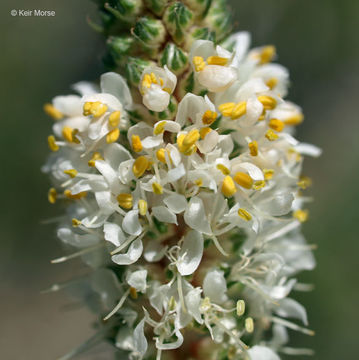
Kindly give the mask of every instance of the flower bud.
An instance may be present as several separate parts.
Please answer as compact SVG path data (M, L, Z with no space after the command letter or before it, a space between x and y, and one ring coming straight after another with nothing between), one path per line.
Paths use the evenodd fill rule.
M128 55L132 49L134 42L134 41L133 37L129 36L110 36L107 41L107 45L111 54L113 57L116 63L120 63L124 62L125 58L124 55Z
M167 0L144 0L146 7L157 16L162 16L163 12L164 12L167 5L169 1Z
M184 46L183 46L186 50L190 51L192 45L195 40L209 40L215 42L216 37L214 31L207 27L201 27L193 26L185 40Z
M118 18L127 22L128 22L134 19L142 12L143 6L142 0L115 0L111 2L111 6L107 3L105 6L105 8L115 15Z
M136 23L133 29L133 34L137 39L137 40L148 48L158 48L164 41L166 36L166 32L165 28L163 24L160 20L153 19L148 17L141 17Z
M126 77L129 82L134 86L138 86L139 82L140 82L141 76L145 68L151 66L153 63L149 61L138 58L132 57L128 57L127 60L125 68Z
M230 12L227 7L226 0L213 0L210 8L206 17L205 22L216 34L216 40L219 41L225 38L230 32L232 28L231 17Z
M164 50L161 57L160 62L161 62L161 66L167 65L167 66L171 71L177 75L178 75L184 71L187 67L188 63L188 58L186 53L185 53L178 47L174 44L173 43L169 43Z
M200 18L204 18L207 14L211 4L212 0L184 0L184 3L192 10L196 17Z

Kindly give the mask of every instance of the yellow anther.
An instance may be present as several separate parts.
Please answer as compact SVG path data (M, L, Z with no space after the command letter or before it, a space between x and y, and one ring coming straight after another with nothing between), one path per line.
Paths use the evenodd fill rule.
M138 298L137 290L133 287L130 287L130 294L131 298L135 300L136 299Z
M237 191L235 184L231 176L226 176L223 181L221 190L224 196L229 197L233 196Z
M156 155L157 159L161 162L165 164L166 164L166 152L168 157L168 158L172 164L171 156L170 158L170 152L166 149L162 148L158 150L157 149Z
M304 115L300 113L297 114L292 116L284 120L285 125L292 126L296 126L302 123L304 119Z
M259 190L265 187L265 181L263 180L257 180L259 181L255 181L253 185L253 189L255 190Z
M246 210L242 208L241 207L238 211L239 218L240 216L242 219L246 221L250 221L252 218L251 214Z
M236 104L234 102L230 102L226 103L220 104L218 108L221 114L226 117L230 117L232 114L234 108Z
M107 133L106 138L106 142L109 144L114 142L118 139L120 135L120 131L119 128L115 128L117 129L111 130L111 131Z
M297 184L300 188L304 190L311 186L312 185L312 181L309 177L305 176L301 176Z
M263 109L262 113L258 119L258 121L262 121L265 120L266 116L266 111L267 110Z
M254 323L252 318L250 317L249 317L245 319L245 328L248 333L252 333L254 330Z
M147 215L146 214L148 209L148 205L146 200L140 199L138 203L139 212L141 216Z
M53 135L49 135L51 136L48 136L47 141L48 139L48 145L51 151L55 152L59 150L59 146L56 143L55 137Z
M309 215L309 211L307 210L302 210L300 209L293 212L293 217L300 221L302 223L308 220Z
M245 312L245 301L243 300L238 300L237 303L236 308L237 316L242 316Z
M77 170L73 169L68 169L70 170L64 170L64 173L68 175L72 178L76 177L77 173L78 173Z
M196 56L194 57L193 58L193 63L195 67L195 71L197 71L198 72L203 70L206 66L206 64L203 58L204 57Z
M54 204L56 202L57 198L57 192L55 188L50 188L48 192L48 201L52 204Z
M200 137L202 140L206 138L205 137L213 130L209 127L204 127L200 129Z
M261 95L263 96L258 96L258 101L261 102L265 110L272 110L276 107L277 103L277 101L275 98L265 95Z
M62 119L64 115L57 109L51 104L50 103L46 103L43 108L44 112L51 117L56 120L58 120Z
M83 115L86 116L91 115L91 111L93 103L94 102L86 102L83 107Z
M260 64L264 64L268 63L272 61L276 54L276 48L273 46L267 46L263 48L259 56L260 60Z
M145 172L147 169L149 165L149 159L144 156L139 156L135 161L132 168L134 175L138 178L142 176Z
M164 82L162 78L159 78L161 87L164 85Z
M164 121L156 125L156 127L154 129L154 135L158 135L164 132L166 124L166 122Z
M151 76L149 74L145 74L144 76L141 84L142 88L150 88L150 87L152 83Z
M120 111L115 111L111 113L108 120L110 126L114 127L118 127L119 126L121 113Z
M203 181L202 178L198 178L200 179L195 180L195 184L199 187L201 187L203 185Z
M183 146L187 148L188 148L195 144L198 139L200 138L200 134L198 130L199 129L193 129L184 137L183 142Z
M216 168L221 171L223 175L227 175L226 176L230 174L230 171L225 165L221 164L217 164Z
M172 90L168 87L163 87L162 90L170 94L172 93Z
M273 141L277 140L279 136L274 131L270 129L270 130L267 131L265 135L265 136L269 141Z
M270 78L266 83L267 86L272 90L278 83L278 79L276 78Z
M151 82L155 84L159 83L158 82L156 76L152 71L150 74Z
M248 146L250 153L251 156L257 156L258 154L258 145L257 141L253 141L249 143Z
M243 172L237 172L234 177L234 180L237 184L246 189L251 189L253 185L253 180L247 173Z
M278 132L280 132L284 129L285 125L281 120L277 119L271 119L269 122L269 127L274 130Z
M131 139L132 141L132 148L135 152L139 152L142 151L143 148L140 137L137 135L132 135Z
M207 125L211 125L216 119L218 115L217 113L210 110L208 110L203 114L202 119L203 124Z
M207 58L207 64L210 65L217 65L224 66L228 63L228 59L223 57L217 56L211 56Z
M274 174L274 170L272 169L263 169L263 173L265 178L265 180L269 180L272 179L272 178Z
M88 165L91 167L95 167L95 161L100 160L104 160L104 159L99 152L94 152L92 158L88 161Z
M85 191L76 194L72 194L70 190L68 189L67 188L64 192L65 197L69 199L75 200L79 200L80 199L87 196L87 192Z
M197 149L196 145L195 145L188 147L184 146L184 140L186 136L185 134L180 134L177 138L177 144L179 149L183 154L188 156L194 153Z
M288 159L293 159L293 157L295 158L296 162L300 162L302 158L301 154L296 150L294 148L290 148L289 150L288 148Z
M158 195L161 195L163 192L163 188L159 183L155 182L152 185L153 192Z
M127 193L122 193L117 196L117 200L120 206L125 209L131 209L133 206L133 197L131 194Z
M69 142L79 144L80 142L80 141L76 136L79 130L75 129L70 128L72 127L64 126L62 130L62 134L65 140L66 140Z
M73 218L72 221L72 226L75 227L79 227L77 226L81 225L81 221L75 218Z
M102 116L106 112L108 108L107 105L104 104L99 101L95 101L97 102L86 102L83 107L83 114L84 116L93 115L94 117L98 117Z
M232 111L231 118L233 120L235 120L241 117L246 114L247 105L245 101L243 101L238 103L234 106L234 107Z

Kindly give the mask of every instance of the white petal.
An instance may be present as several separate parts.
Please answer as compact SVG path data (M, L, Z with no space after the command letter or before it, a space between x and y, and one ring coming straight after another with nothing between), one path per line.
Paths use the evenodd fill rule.
M113 143L106 146L104 152L104 158L110 165L115 171L117 171L121 163L132 158L132 157L128 150L121 145L117 143Z
M148 345L147 340L144 334L144 329L145 319L141 320L143 321L140 321L134 330L133 335L134 340L133 343L135 354L140 356L141 360L145 354L147 350Z
M165 91L162 90L159 86L155 85L151 85L150 89L144 94L143 99L143 104L150 110L154 111L159 112L163 111L168 107L170 99L170 94L169 94Z
M205 296L210 298L211 302L219 304L224 303L227 299L227 294L226 296L227 288L226 281L224 277L224 272L220 270L214 269L207 273L204 279L203 284L203 290Z
M190 201L187 206L187 208L184 214L184 219L187 225L196 230L202 233L207 234L212 234L212 231L204 209L203 200L198 197L192 197Z
M174 194L168 196L163 199L163 201L168 208L173 212L177 214L178 214L182 212L186 209L187 203L185 196L180 194Z
M235 68L216 65L207 65L203 70L198 73L198 80L202 86L206 87L209 91L216 92L224 91L227 88L235 81L237 77L237 73Z
M280 360L280 359L276 353L268 347L255 345L251 349L247 350L251 360Z
M300 319L307 327L308 323L308 322L306 310L301 304L294 300L290 298L284 298L284 299L280 301L280 307L277 308L276 311L277 314L283 317L290 318L295 318Z
M191 230L184 238L183 243L179 254L179 258L177 264L177 268L181 275L184 276L192 274L198 267L201 261L203 253L203 238L200 232Z
M100 85L101 83L101 88L103 93L108 93L114 96L120 100L124 108L130 108L132 105L132 97L129 89L125 79L120 75L114 72L109 72L102 75Z
M135 235L136 236L140 235L142 229L138 216L138 210L130 210L125 216L123 220L122 227L125 232L131 235Z
M185 296L185 300L189 314L192 315L199 324L203 324L203 320L201 316L200 310L201 296L202 289L200 288L195 288L188 292L189 293Z
M285 191L280 191L282 192L277 192L268 198L261 201L259 206L261 210L266 212L273 216L279 216L287 214L291 209L294 198L293 194Z
M114 223L105 223L104 226L104 239L112 243L117 247L121 245L126 239L126 237L121 228L118 224Z
M175 214L170 211L167 207L163 206L152 207L152 215L154 215L158 220L166 223L170 223L177 224L177 218Z
M147 244L144 251L144 257L146 261L151 262L156 262L161 260L165 254L166 251L168 247L163 245L156 240L150 240Z
M175 333L177 340L171 343L168 343L164 344L159 342L157 337L156 340L156 347L157 349L166 350L170 350L179 348L182 345L183 341L183 337L180 331L176 329Z
M314 157L318 157L322 154L322 150L316 146L311 144L303 143L301 143L295 148L300 154Z
M82 116L82 106L81 97L76 95L69 95L65 96L57 96L53 99L53 103L54 107L66 116L72 117L81 116Z
M135 263L141 256L143 249L143 245L141 239L138 239L131 243L127 252L128 253L113 255L111 260L119 265L129 265Z
M185 169L183 164L182 163L177 167L168 171L167 177L167 181L170 182L174 182L178 180L183 177L186 173Z
M106 104L110 109L111 110L116 110L123 111L123 108L121 102L114 96L110 94L100 93L99 94L87 95L85 95L82 99L82 103L99 101L102 103Z
M147 285L146 281L147 275L147 270L138 270L131 273L127 273L126 278L127 283L138 291L144 293L146 292L146 287Z
M74 233L71 229L64 227L62 227L57 230L57 235L60 240L66 244L79 248L83 248L97 244L99 242L99 238L95 235L90 234L86 234L82 235Z
M94 84L86 81L81 81L72 85L71 88L81 95L81 96L94 94L99 92L99 88Z
M144 149L151 149L158 146L163 142L162 135L157 135L159 136L151 136L144 138L141 142Z

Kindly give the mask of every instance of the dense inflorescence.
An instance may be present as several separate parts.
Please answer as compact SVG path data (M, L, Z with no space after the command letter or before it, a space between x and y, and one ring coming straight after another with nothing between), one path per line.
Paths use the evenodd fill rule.
M315 263L311 250L299 230L308 216L302 191L310 185L310 178L301 175L303 155L318 156L321 152L315 146L298 142L293 136L294 128L304 120L301 108L285 99L289 82L287 69L275 63L276 51L272 45L249 50L250 36L245 32L231 34L230 18L225 1L193 0L178 2L160 0L99 2L102 25L92 25L107 36L109 52L105 62L114 70L101 75L100 86L82 81L72 86L77 95L57 96L44 109L55 121L48 143L52 153L42 170L51 177L52 186L48 194L50 203L61 202L66 205L66 214L58 219L57 235L62 242L76 251L53 262L63 262L79 256L93 271L83 278L51 289L72 288L100 317L97 336L110 341L121 359L269 359L279 359L278 353L309 355L309 350L288 348L287 328L310 334L305 308L288 296L295 290L307 290L308 286L297 282L295 276L299 271L314 269ZM74 356L83 346L69 355Z

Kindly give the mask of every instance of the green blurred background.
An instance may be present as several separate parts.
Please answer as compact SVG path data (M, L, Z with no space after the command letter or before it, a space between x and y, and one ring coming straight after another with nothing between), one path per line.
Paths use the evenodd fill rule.
M78 266L70 262L64 265L50 265L49 260L62 254L61 246L56 240L53 226L40 223L58 212L46 200L48 181L39 171L48 153L46 138L50 131L51 121L42 113L42 105L56 95L68 93L70 84L80 80L95 80L102 71L103 40L86 25L86 14L95 14L95 5L89 0L2 0L0 6L1 59L0 63L1 85L1 151L2 165L1 178L1 232L0 255L1 293L0 358L6 360L50 360L59 357L93 333L91 326L93 319L86 309L73 302L63 293L41 295L40 291L53 283L68 279ZM357 331L359 320L358 262L359 244L357 229L359 222L359 121L358 117L359 77L359 45L358 41L359 1L349 0L232 0L236 29L252 31L254 45L276 44L280 62L291 70L292 84L290 98L305 108L306 120L297 133L300 140L317 144L324 149L324 155L318 160L307 159L304 172L313 178L315 202L310 205L311 219L303 228L309 242L319 244L316 253L318 266L315 272L301 275L300 279L315 284L315 292L296 295L308 309L311 327L318 333L314 338L293 334L293 345L312 347L317 352L313 359L357 359L359 350ZM31 9L56 10L56 17L11 17L10 9ZM106 349L99 347L95 355L84 355L81 359L109 359Z

